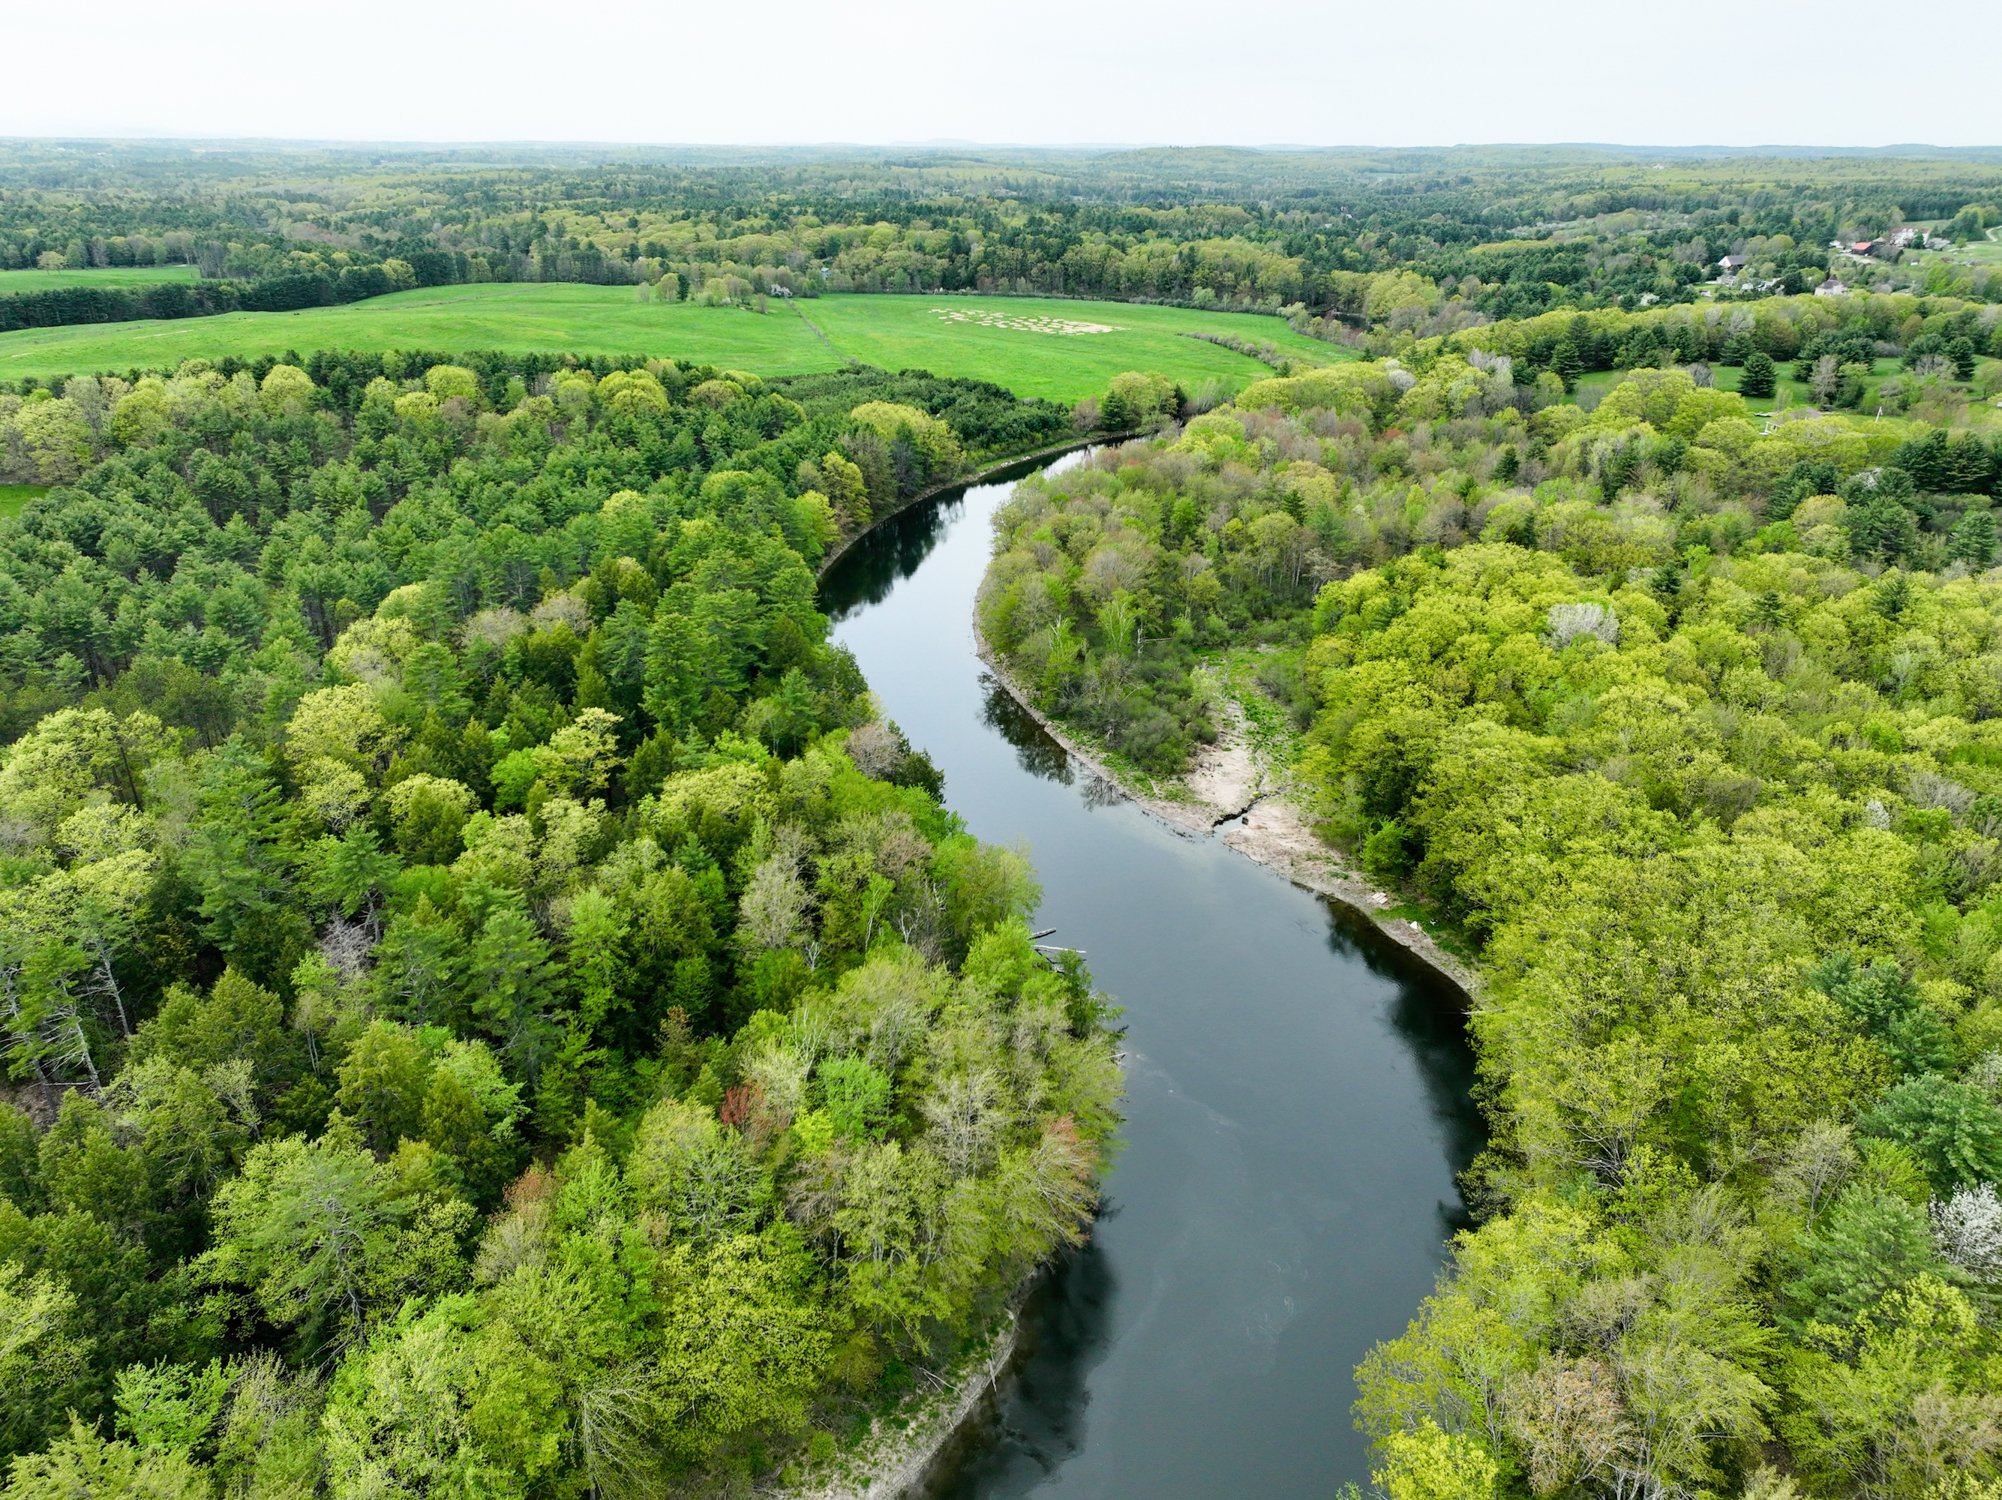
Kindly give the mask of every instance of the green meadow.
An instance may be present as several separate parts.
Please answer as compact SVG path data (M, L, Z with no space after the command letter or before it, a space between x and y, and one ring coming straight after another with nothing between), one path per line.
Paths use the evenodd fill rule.
M28 501L47 492L48 486L21 484L0 484L0 520L18 514Z
M1275 317L1118 303L961 296L830 296L789 305L775 298L767 312L639 301L633 288L544 283L458 286L400 293L339 307L28 330L0 335L0 379L172 368L187 358L254 357L329 348L442 351L481 349L662 356L773 375L817 372L851 362L992 380L1023 395L1070 401L1102 392L1113 375L1131 369L1159 371L1191 384L1215 377L1235 388L1270 372L1252 358L1184 334L1207 333L1276 346L1284 356L1306 364L1347 358L1347 351L1297 334Z
M1814 404L1809 384L1792 378L1793 361L1780 361L1776 363L1777 375L1774 399L1770 402L1752 401L1753 408L1781 410ZM1575 397L1602 396L1627 375L1626 370L1587 373L1578 380ZM1868 415L1878 387L1884 379L1899 371L1899 361L1881 358L1873 362L1871 373L1865 383L1865 397L1858 411ZM1743 375L1742 367L1713 365L1712 374L1716 388L1734 392L1739 390Z
M116 288L197 280L196 268L190 264L146 267L113 267L67 270L53 272L36 269L0 270L0 296L82 287Z

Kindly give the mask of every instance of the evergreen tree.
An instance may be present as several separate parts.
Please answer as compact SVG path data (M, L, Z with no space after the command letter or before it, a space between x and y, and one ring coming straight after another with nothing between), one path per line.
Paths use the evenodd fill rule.
M1764 351L1753 350L1745 359L1739 392L1749 400L1765 400L1774 397L1778 375L1774 362Z
M1996 520L1992 511L1981 509L1967 512L1955 526L1950 536L1948 556L1977 570L1986 569L1995 559L1998 541Z

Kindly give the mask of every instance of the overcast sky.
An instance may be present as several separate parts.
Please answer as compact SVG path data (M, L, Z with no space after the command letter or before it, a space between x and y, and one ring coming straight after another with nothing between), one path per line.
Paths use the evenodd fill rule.
M1755 6L1603 0L1117 0L873 0L869 3L549 0L117 0L4 6L0 135L252 136L360 140L581 140L660 143L874 142L1364 144L1591 141L1661 144L2002 144L2002 1L1774 0Z

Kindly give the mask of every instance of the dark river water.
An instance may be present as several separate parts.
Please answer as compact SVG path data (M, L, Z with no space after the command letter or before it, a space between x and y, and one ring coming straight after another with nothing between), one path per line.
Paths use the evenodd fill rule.
M1011 485L996 482L916 508L881 528L830 572L821 595L887 712L944 770L947 801L982 840L1027 846L1044 891L1040 922L1085 953L1095 981L1125 1007L1128 1096L1122 1146L1092 1239L1037 1292L1025 1319L1025 1356L983 1428L969 1437L938 1493L949 1497L1132 1497L1137 1500L1328 1496L1345 1479L1366 1480L1366 1446L1352 1425L1353 1367L1375 1341L1398 1333L1431 1287L1464 1209L1453 1178L1481 1143L1456 992L1363 921L1210 840L1172 832L1080 769L995 684L974 651L971 605L990 550L990 519Z

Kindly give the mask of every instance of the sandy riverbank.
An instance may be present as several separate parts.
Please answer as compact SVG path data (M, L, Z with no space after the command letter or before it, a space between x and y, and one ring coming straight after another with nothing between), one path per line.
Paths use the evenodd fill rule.
M1001 686L1079 763L1156 818L1190 837L1218 837L1233 850L1288 877L1295 884L1345 905L1372 921L1388 938L1411 951L1471 998L1480 986L1477 971L1445 949L1417 922L1383 913L1398 902L1316 834L1285 781L1285 768L1269 765L1252 744L1236 711L1216 743L1204 748L1182 783L1187 799L1146 796L1121 779L1092 751L1034 707L991 650L976 619L973 626L978 653Z

